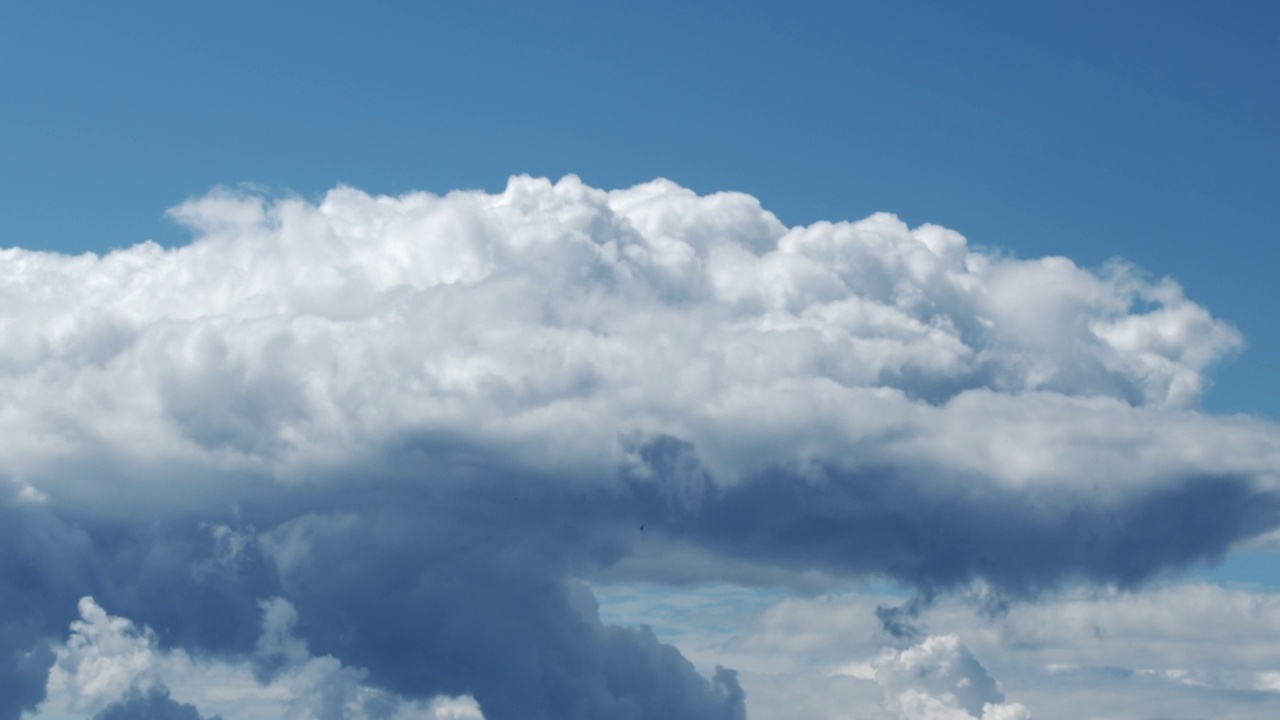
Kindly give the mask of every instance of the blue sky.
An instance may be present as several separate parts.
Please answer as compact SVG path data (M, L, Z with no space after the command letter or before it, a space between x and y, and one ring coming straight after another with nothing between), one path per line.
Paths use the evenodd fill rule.
M1271 3L996 3L801 3L381 3L377 5L230 2L192 6L20 3L0 9L0 53L5 101L0 123L0 237L8 245L95 252L151 238L173 243L184 237L162 219L162 209L216 186L245 183L312 196L342 182L376 192L502 187L510 174L578 175L598 187L620 187L662 176L703 192L730 189L753 193L787 223L859 218L877 210L893 211L912 224L935 222L960 230L972 241L1030 257L1058 253L1090 266L1117 255L1185 284L1189 295L1242 328L1250 348L1227 366L1205 404L1214 410L1280 414L1280 340L1270 320L1271 269L1280 265L1273 217L1280 143L1274 128L1280 101L1268 73L1280 64L1277 11Z
M0 249L0 320L0 551L0 664L0 720L299 717L461 720L638 713L760 720L853 717L887 719L1056 717L1270 717L1280 710L1280 652L1247 643L1280 633L1280 379L1280 331L1272 320L1280 174L1280 12L1270 3L763 3L8 3L0 13ZM141 247L98 261L69 256L130 247L150 238L173 251Z

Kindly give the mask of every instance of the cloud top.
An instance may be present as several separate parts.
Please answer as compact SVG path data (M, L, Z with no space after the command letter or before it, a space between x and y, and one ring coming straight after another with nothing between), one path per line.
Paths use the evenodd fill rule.
M984 720L1031 720L1031 714L1019 703L1006 703L1000 686L955 634L927 637L919 644L900 651L886 649L874 663L875 679L881 686L886 698L886 707L904 720L968 720L975 717Z
M71 459L146 462L168 459L217 468L240 466L279 476L377 452L407 436L443 438L500 453L522 465L597 471L628 461L627 437L672 434L695 444L718 481L728 482L772 462L848 456L850 448L948 417L948 405L1000 404L1033 392L1074 399L1017 401L1013 411L1056 425L1053 415L1096 404L1113 413L1193 407L1206 384L1206 369L1242 343L1237 332L1186 298L1173 281L1152 281L1119 262L1095 274L1063 258L1021 260L970 248L961 235L934 225L911 229L891 215L788 229L750 197L730 192L701 197L666 180L606 193L570 177L557 182L517 176L501 195L467 192L382 197L338 187L316 204L293 198L273 201L221 191L183 203L170 214L198 234L189 246L166 250L150 242L106 255L70 257L12 249L0 253L0 356L7 435L21 437L0 455L0 473L37 480ZM1023 475L1049 474L1032 459L1002 457L983 471ZM973 443L954 428L928 429L944 443ZM999 423L1006 408L981 408Z

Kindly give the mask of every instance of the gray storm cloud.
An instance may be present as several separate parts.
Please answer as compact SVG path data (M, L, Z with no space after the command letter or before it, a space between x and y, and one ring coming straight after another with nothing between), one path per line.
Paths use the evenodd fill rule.
M1262 419L1213 417L1195 410L1213 364L1242 345L1238 332L1186 298L1178 286L1118 262L1093 272L1062 258L1024 260L971 248L960 234L931 224L913 230L891 215L789 229L746 194L697 195L665 180L607 193L580 183L514 177L504 192L382 197L338 187L317 203L216 191L170 211L197 236L180 249L146 243L97 257L0 250L0 474L10 485L0 536L0 718L40 702L54 651L83 596L155 630L160 644L250 659L261 639L262 601L286 598L312 651L367 670L370 686L411 698L472 695L489 718L739 718L744 698L730 670L708 679L650 633L602 625L589 592L574 580L600 573L679 582L705 578L765 583L804 573L885 576L932 593L981 578L1005 593L1030 593L1072 580L1125 585L1220 555L1234 543L1280 525L1280 430ZM177 702L135 693L121 703Z

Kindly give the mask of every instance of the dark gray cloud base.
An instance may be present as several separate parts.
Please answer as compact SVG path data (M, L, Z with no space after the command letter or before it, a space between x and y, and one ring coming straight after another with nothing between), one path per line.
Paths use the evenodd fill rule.
M1131 588L1160 573L1219 560L1234 542L1260 534L1280 524L1280 494L1257 488L1251 478L1236 476L1195 476L1171 478L1160 486L1132 493L1121 501L1101 500L1073 488L1031 493L964 476L922 478L888 467L851 471L834 468L808 469L803 473L774 468L731 488L718 488L704 475L704 500L693 508L671 508L654 486L638 485L636 501L651 528L733 558L753 558L763 563L822 571L838 576L876 575L891 578L928 594L981 579L1012 595L1029 595L1073 580ZM670 468L671 455L696 468L696 449L669 437L654 440L652 454L666 473L684 473Z
M707 677L649 632L602 625L589 591L574 578L623 577L673 581L799 582L803 575L892 577L928 595L980 579L1014 597L1077 581L1125 586L1222 555L1232 544L1280 525L1280 431L1260 419L1209 417L1193 410L1211 365L1241 344L1237 333L1163 282L1118 263L1093 273L1060 258L1026 261L970 250L961 236L933 225L911 230L890 216L788 230L747 195L698 196L664 181L606 194L568 178L558 183L516 177L505 193L372 197L341 187L317 205L214 193L174 210L200 237L176 251L145 245L94 258L1 250L1 427L12 440L0 453L0 475L11 489L0 513L0 715L12 719L41 700L49 667L82 596L154 630L162 647L254 662L264 683L284 668L261 651L264 600L283 597L299 613L295 633L315 652L367 670L369 684L409 698L472 694L488 718L744 718L744 696L730 670ZM141 691L100 712L100 717L198 717L202 709Z

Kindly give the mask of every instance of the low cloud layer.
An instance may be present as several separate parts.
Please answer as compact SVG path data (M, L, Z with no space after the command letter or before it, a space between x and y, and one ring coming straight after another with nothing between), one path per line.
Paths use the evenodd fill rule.
M796 584L826 578L885 576L932 594L981 579L1008 596L1028 596L1073 580L1126 586L1221 555L1231 546L1280 526L1280 430L1262 419L1212 417L1194 410L1214 364L1243 345L1237 332L1182 295L1179 286L1118 262L1092 272L1061 258L1022 260L970 247L959 234L933 225L910 229L891 215L787 229L752 197L730 193L700 197L665 180L607 193L568 177L558 182L514 177L505 192L377 197L339 187L317 203L216 192L170 211L197 236L181 249L144 244L97 257L0 250L0 475L9 485L0 530L0 719L41 702L54 653L83 596L154 630L156 646L240 661L260 655L262 603L280 597L300 618L290 632L313 653L367 673L367 687L424 702L437 695L474 697L488 718L742 718L745 698L731 670L702 674L651 633L602 625L590 593L573 579L597 576ZM118 702L178 702L167 696L138 694ZM282 672L259 658L258 683Z
M1031 720L1031 714L1019 703L1006 703L999 685L956 635L930 636L919 644L901 651L886 650L874 663L875 679L885 692L887 709L905 720Z
M57 660L49 673L47 695L33 716L34 720L92 717L96 720L215 720L222 716L205 717L197 706L212 707L241 720L485 720L474 699L439 697L427 702L409 701L365 684L366 670L346 666L331 656L311 657L307 643L293 635L299 614L288 601L276 597L262 603L262 633L253 656L235 661L193 657L181 649L162 649L152 628L138 627L128 619L110 615L88 596L79 602L80 619L71 624L69 638L56 650ZM174 699L174 692L192 703Z
M915 620L923 634L909 641L884 632L874 610L897 599L868 592L849 592L804 598L773 596L772 600L731 587L673 589L644 585L597 587L604 617L621 624L651 623L665 641L673 642L700 668L729 665L739 669L754 720L836 720L850 716L878 720L899 720L913 712L935 711L939 717L981 717L988 703L1001 713L1033 712L1036 720L1191 718L1205 717L1259 720L1280 714L1280 649L1273 640L1280 631L1280 593L1189 583L1151 586L1134 591L1082 587L992 611L990 588L979 585L942 597L922 608Z

